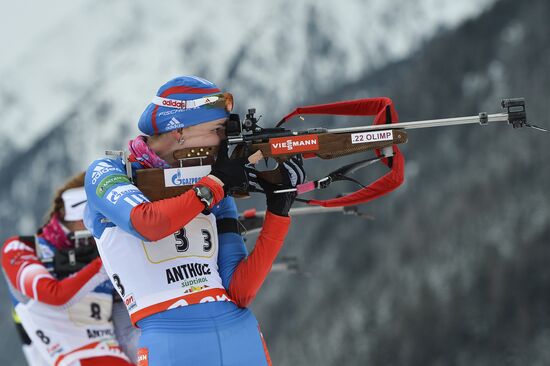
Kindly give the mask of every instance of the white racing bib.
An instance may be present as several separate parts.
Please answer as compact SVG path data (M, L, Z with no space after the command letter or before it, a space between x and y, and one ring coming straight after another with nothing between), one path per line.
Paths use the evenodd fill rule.
M120 351L115 340L113 324L110 320L112 309L112 295L93 292L71 307L47 305L32 299L26 303L19 303L15 308L23 326L33 344L45 360L53 365L69 355L72 360L84 358L106 356L115 356L127 359ZM93 348L98 344L104 344L109 346L86 351L84 355L79 350L87 348Z
M179 306L185 306L210 301L230 301L224 288L218 270L218 239L215 216L199 214L183 228L159 241L145 242L117 227L106 228L97 243L104 266L117 290L123 299L134 324L144 317Z

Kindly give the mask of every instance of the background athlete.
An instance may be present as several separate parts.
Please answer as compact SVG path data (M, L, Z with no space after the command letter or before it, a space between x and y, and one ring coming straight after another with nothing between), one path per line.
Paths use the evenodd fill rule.
M132 365L117 343L112 322L113 288L104 271L93 242L84 238L80 241L75 233L85 229L83 222L83 212L87 201L84 189L84 172L68 181L57 193L47 222L36 236L9 238L2 247L2 266L9 284L16 316L28 338L23 350L30 365L83 366L127 366Z

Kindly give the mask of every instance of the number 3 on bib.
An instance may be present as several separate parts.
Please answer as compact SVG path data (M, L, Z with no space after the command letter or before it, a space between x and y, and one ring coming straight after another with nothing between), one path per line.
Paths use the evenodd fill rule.
M176 241L176 250L179 252L186 252L189 248L189 240L186 236L186 232L185 227L174 233L174 237Z

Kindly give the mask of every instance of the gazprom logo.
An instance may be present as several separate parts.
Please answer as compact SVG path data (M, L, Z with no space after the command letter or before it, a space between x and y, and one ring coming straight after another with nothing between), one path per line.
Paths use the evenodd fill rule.
M173 187L189 185L193 185L210 173L211 169L211 165L205 165L201 166L196 166L180 168L164 169L164 173L165 187Z
M193 185L199 181L202 177L184 177L181 172L181 170L178 170L172 177L171 181L175 186L192 185Z

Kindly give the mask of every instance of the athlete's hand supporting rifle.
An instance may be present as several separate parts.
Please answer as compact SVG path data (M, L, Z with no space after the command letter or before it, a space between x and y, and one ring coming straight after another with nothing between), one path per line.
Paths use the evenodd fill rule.
M282 183L278 184L273 184L261 178L257 175L255 170L248 170L249 191L262 192L266 194L267 210L274 214L281 216L288 216L288 213L296 197L296 192L274 193L274 191L295 188L296 186L305 182L306 176L301 155L295 155L288 160L280 163L278 168L281 174Z
M229 159L228 152L228 147L227 140L222 140L219 146L218 154L216 160L213 165L210 175L215 177L221 181L226 195L230 195L234 191L246 192L249 186L248 173L253 170L248 164L257 162L261 157L261 152L257 152L249 157L245 157L233 159Z

